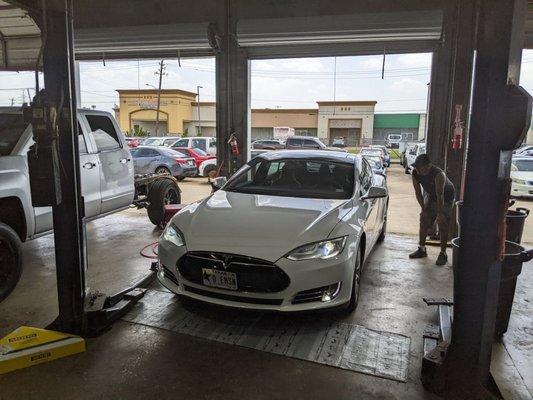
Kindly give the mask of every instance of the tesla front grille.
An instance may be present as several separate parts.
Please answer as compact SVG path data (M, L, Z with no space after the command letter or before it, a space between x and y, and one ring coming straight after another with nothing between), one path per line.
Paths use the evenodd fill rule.
M288 287L290 280L287 274L274 264L268 261L245 256L214 252L188 252L178 260L178 269L181 275L189 281L198 284L203 284L202 269L212 269L222 271L232 272L236 274L237 282L237 291L244 292L267 293L279 292Z
M184 285L184 289L189 292L208 297L229 301L247 303L251 304L270 305L278 306L282 304L283 300L281 299L264 299L258 298L244 297L232 295L213 292L208 291L186 285Z

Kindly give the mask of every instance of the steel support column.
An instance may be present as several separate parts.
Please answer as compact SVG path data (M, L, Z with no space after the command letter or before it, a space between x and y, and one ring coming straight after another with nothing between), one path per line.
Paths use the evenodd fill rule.
M216 48L216 81L217 161L222 166L221 175L230 175L247 161L250 145L250 136L249 132L250 126L250 63L244 51L238 47L236 32L236 21L232 16L232 2L226 0L220 10L215 33L212 41ZM227 141L233 133L238 141L239 155L233 155Z
M439 167L444 169L445 165L445 152L447 139L448 123L450 114L451 86L453 69L452 68L453 56L457 24L455 20L456 1L451 1L446 3L444 11L443 23L442 44L434 50L432 60L430 94L428 114L428 125L426 137L427 148L426 151L433 163Z
M56 113L58 118L51 135L56 135L60 164L60 187L55 189L61 191L61 202L53 207L53 218L59 314L52 326L64 332L82 333L85 326L84 304L85 298L85 276L86 266L85 237L83 217L83 203L81 195L79 161L78 134L76 95L74 57L73 47L72 0L48 2L45 24L45 43L43 57L45 92L45 99L52 107L51 114Z
M454 18L457 26L455 30L454 45L452 56L452 74L450 96L450 103L447 126L445 148L445 172L454 185L457 193L461 193L464 160L467 138L469 113L475 42L475 33L477 22L477 0L464 0L455 5ZM455 129L462 129L462 137L454 141ZM456 230L451 230L452 234Z
M510 190L510 154L512 149L517 147L526 134L531 115L531 97L518 86L527 0L481 0L477 30L477 53L475 69L473 98L465 179L464 204L458 264L454 266L454 316L451 347L447 358L446 399L486 399L490 397L486 389L490 384L489 372L503 253L504 249L505 218Z

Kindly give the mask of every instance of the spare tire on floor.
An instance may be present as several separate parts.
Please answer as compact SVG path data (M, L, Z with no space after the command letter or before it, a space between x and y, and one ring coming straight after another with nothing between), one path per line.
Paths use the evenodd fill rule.
M173 179L165 178L161 178L151 184L148 191L147 198L149 205L147 208L148 217L153 224L158 226L162 226L164 222L164 206L168 204L181 204L181 193L177 184Z
M22 244L20 239L16 232L6 224L0 223L0 303L13 291L21 277L22 269Z

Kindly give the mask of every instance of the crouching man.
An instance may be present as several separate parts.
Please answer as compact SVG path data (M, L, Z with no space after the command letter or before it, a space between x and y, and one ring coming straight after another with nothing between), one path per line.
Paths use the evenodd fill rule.
M426 238L433 228L435 221L437 222L440 236L440 246L441 250L435 264L440 266L447 264L447 256L446 252L448 237L448 233L455 197L455 190L453 184L442 170L432 164L427 154L422 154L418 156L413 164L412 181L414 187L417 200L421 208L420 218L419 239L419 246L417 250L409 255L410 258L420 258L427 257L426 246Z

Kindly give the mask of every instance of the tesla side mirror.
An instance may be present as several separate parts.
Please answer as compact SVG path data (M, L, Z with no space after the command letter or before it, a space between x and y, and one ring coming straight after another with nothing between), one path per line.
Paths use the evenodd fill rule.
M219 177L218 177L211 181L212 191L214 192L220 189L225 185L227 181L227 177L223 176Z
M388 193L386 188L379 186L371 186L367 193L361 197L361 200L373 199L378 198L382 198L387 197Z

